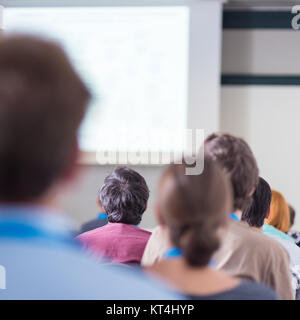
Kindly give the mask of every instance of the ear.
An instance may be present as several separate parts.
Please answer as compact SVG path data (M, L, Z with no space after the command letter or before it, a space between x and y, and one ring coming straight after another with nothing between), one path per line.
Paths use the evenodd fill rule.
M251 197L252 197L255 191L255 187L253 187L250 192L249 195Z
M270 206L267 212L266 219L268 219L270 214Z
M105 213L105 209L103 207L101 202L99 198L97 196L97 200L96 201L101 213Z

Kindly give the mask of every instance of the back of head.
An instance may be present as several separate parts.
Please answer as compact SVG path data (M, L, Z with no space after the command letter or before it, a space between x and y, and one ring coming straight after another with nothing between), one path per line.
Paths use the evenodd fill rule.
M90 95L84 84L74 70L62 49L57 44L34 37L14 35L1 37L0 42L0 202L26 202L35 200L43 195L57 179L61 178L72 165L77 152L77 133L79 125L84 115Z
M232 209L232 195L230 183L224 171L214 162L209 159L205 159L205 166L202 175L186 175L186 164L173 164L168 166L161 179L158 198L158 206L161 223L169 229L171 243L181 250L185 259L190 266L197 267L202 267L207 265L213 254L218 248L220 244L218 232L219 228L225 223L227 215Z
M142 216L146 209L149 196L149 190L145 180L139 173L127 167L117 167L110 175L105 178L104 183L99 192L99 197L103 207L108 216L108 221L112 223L139 224L141 222Z
M290 217L290 228L294 225L295 217L295 209L290 205L288 205L289 209Z
M249 225L253 227L260 228L263 226L264 222L270 208L270 206L272 195L271 189L268 183L264 179L260 177L258 185L253 195L253 200L251 205L247 209L243 211L242 215L241 220L246 221Z
M251 194L258 183L258 172L259 172L255 158L248 144L241 138L235 137L229 134L218 134L214 133L207 137L204 144L205 155L216 161L229 173L233 190L234 204L234 210L244 210L251 204L252 200Z
M266 218L266 223L273 226L283 232L288 232L288 231L290 227L290 215L288 205L285 199L281 193L277 191L273 190L272 191L272 199L270 209L270 213L267 219Z

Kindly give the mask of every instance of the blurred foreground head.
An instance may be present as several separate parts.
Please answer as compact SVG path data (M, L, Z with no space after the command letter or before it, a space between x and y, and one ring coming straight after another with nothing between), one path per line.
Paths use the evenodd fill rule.
M197 267L203 267L208 264L214 252L218 249L220 242L218 232L220 227L225 223L227 216L232 211L232 194L230 182L225 173L218 164L210 159L205 159L204 170L201 175L186 175L186 164L173 164L168 166L161 179L158 193L157 214L161 225L167 227L172 244L181 250L185 259L190 266Z
M256 160L248 144L241 138L233 136L229 134L214 133L207 137L204 144L205 156L210 158L213 160L218 162L223 169L229 174L233 190L234 202L234 210L240 210L242 211L251 205L252 199L252 195L258 183L259 172Z
M35 201L44 195L53 184L69 175L75 163L77 154L77 132L90 98L90 93L75 71L66 55L60 46L52 42L29 36L12 35L0 38L0 202L22 202Z

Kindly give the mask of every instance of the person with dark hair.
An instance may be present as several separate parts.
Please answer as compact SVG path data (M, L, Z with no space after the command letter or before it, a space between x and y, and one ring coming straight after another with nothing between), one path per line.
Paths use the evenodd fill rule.
M295 217L295 210L292 206L288 204L290 216L290 228L294 225Z
M271 189L268 183L261 177L259 177L259 182L254 193L252 197L253 200L250 206L249 206L242 212L241 220L246 222L252 227L261 230L264 224L265 219L269 214L272 195Z
M295 217L295 209L290 205L288 205L289 209L290 217L290 227L288 233L288 234L294 241L299 248L300 246L300 232L298 231L291 230L292 226L293 228Z
M290 258L290 266L292 277L292 282L296 297L300 298L299 297L300 281L300 250L294 243L280 235L281 231L277 230L277 233L264 232L265 221L268 217L270 213L270 208L272 196L272 191L268 183L264 179L260 177L259 179L259 183L253 195L253 201L251 205L246 209L244 211L242 215L241 220L246 222L253 228L271 237L282 245L286 249L289 254Z
M235 278L213 268L213 254L220 247L222 233L227 223L227 215L232 209L232 195L230 181L222 169L210 159L205 159L204 172L200 175L186 175L186 166L175 164L168 166L160 181L157 204L157 218L162 228L166 229L171 247L165 254L163 259L147 269L149 273L157 275L169 282L179 291L184 293L189 299L210 300L258 300L277 299L276 295L265 286L246 280Z
M228 227L222 238L222 242L220 247L214 255L215 267L224 271L230 275L254 280L259 283L262 283L275 290L281 299L294 299L291 277L289 267L289 256L285 249L275 241L264 235L253 230L245 223L240 221L242 211L246 209L252 202L252 197L258 182L258 172L259 172L255 158L248 144L241 138L236 137L229 134L217 134L216 133L207 137L203 145L205 157L211 159L219 164L229 177L233 192L233 210L228 213ZM150 238L146 247L142 261L142 266L148 266L163 258L163 254L168 248L167 235L161 227L157 227Z
M151 233L138 227L142 219L142 217L147 207L147 203L149 198L149 190L145 180L139 173L127 167L117 167L110 175L105 178L104 183L99 192L99 200L107 215L109 223L105 226L89 231L78 236L77 239L92 252L108 258L114 263L140 264L141 259L147 242Z
M61 47L56 43L36 37L16 35L1 35L0 42L0 253L0 300L7 299L113 299L171 299L179 297L164 290L135 271L121 269L116 267L112 269L90 257L85 253L69 231L68 223L60 211L59 197L61 190L75 178L77 170L78 146L77 139L79 126L84 116L90 97L89 91L78 75Z

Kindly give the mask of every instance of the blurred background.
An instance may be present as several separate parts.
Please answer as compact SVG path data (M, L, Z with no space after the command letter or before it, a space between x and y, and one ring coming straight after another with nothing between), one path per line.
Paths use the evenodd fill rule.
M66 1L13 1L0 1L4 8L4 30L11 31L15 28L31 32L40 24L48 24L48 29L59 24L53 17L46 23L32 10L29 21L28 11L19 12L14 9L43 8L65 6L93 6L108 7L145 6L144 10L152 6L161 8L186 7L189 11L187 20L180 20L188 33L179 36L177 31L159 44L170 50L169 57L174 55L173 68L163 68L170 62L158 51L157 61L161 62L159 77L164 77L164 72L170 74L163 82L154 81L151 85L151 90L157 94L157 106L154 98L151 108L141 101L131 102L135 109L123 109L123 114L118 121L131 125L132 118L124 115L136 113L136 123L154 128L158 122L161 127L173 121L177 127L204 128L206 135L214 131L228 132L243 137L250 145L257 159L261 175L269 182L272 188L281 192L296 210L296 224L295 229L300 229L300 220L297 216L300 209L300 167L300 128L299 124L300 116L300 30L295 30L292 26L292 18L297 26L297 14L300 10L292 12L292 7L300 3L300 1L243 0L223 1L188 0L118 1ZM114 165L97 165L93 159L80 164L80 177L73 187L63 193L62 197L68 212L78 225L97 216L96 195L106 175L113 169ZM156 224L153 209L153 202L162 166L156 165L137 165L132 167L145 177L151 191L150 203L142 223L143 228L152 229ZM94 102L92 116L84 123L85 129L81 136L81 145L84 152L89 151L92 155L98 141L92 141L95 126L96 108L103 102L104 116L109 117L109 103L105 108L106 99ZM183 93L173 100L163 99L159 90L164 87L169 96L173 96L177 90ZM188 43L188 58L184 57L184 53L175 55L176 46L179 42L178 50ZM169 12L161 12L161 18L165 13L168 20L165 27L169 27L176 17ZM121 84L132 81L132 89L137 78L131 78L132 70L126 71L129 75ZM125 23L134 28L134 15ZM173 77L180 79L187 77L184 82L170 82ZM157 11L153 16L153 24L159 23ZM124 96L120 96L120 102L116 102L115 108L124 103ZM151 21L148 14L143 11L146 18L142 21ZM101 52L101 40L96 47ZM136 23L136 29L140 31L140 23ZM108 127L113 127L117 123L113 121ZM90 53L97 59L97 52ZM119 69L116 74L121 74L124 70ZM121 41L114 43L116 50L118 45ZM151 58L157 53L151 51ZM148 74L140 73L144 76L148 79ZM119 33L117 27L113 34ZM36 16L36 24L32 23ZM105 93L102 88L102 98Z

